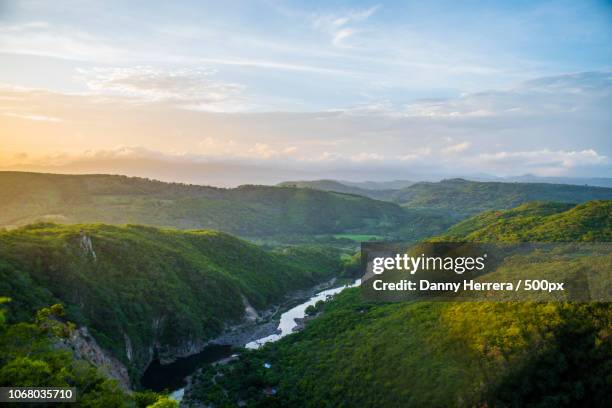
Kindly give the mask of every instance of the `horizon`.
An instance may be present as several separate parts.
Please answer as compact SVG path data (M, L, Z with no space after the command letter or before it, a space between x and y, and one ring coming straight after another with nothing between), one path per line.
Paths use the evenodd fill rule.
M457 5L443 1L432 4L385 2L297 2L265 1L242 3L233 10L212 2L151 2L146 7L114 1L106 4L27 1L0 5L0 169L65 173L114 173L173 181L226 186L242 184L274 184L280 181L326 179L353 181L523 176L589 178L612 175L612 117L612 5L604 1L567 2L551 1Z
M612 188L612 177L542 177L531 174L527 174L511 177L498 177L484 174L471 176L437 177L432 176L408 179L382 179L378 180L364 179L354 179L312 178L296 179L280 178L276 180L262 183L250 182L231 184L221 182L217 184L167 178L158 178L118 173L96 172L71 173L67 172L52 172L17 170L4 170L0 169L0 173L17 173L54 176L105 176L134 178L169 184L181 184L191 186L231 189L247 186L269 186L276 187L288 183L300 183L331 182L341 184L347 187L354 187L365 190L399 190L411 185L421 183L439 183L453 181L463 181L481 183L549 184L583 186L605 188ZM394 183L398 183L405 186L401 187L382 186ZM223 180L227 181L227 178L217 178L216 181ZM300 188L308 188L321 189L317 187L299 187Z

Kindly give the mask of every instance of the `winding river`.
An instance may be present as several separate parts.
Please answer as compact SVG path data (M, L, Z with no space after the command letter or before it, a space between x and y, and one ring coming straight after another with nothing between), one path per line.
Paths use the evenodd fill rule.
M347 288L357 286L360 284L361 280L359 279L352 284L324 290L314 295L306 301L288 310L281 315L277 331L278 333L267 336L245 344L245 348L252 349L256 349L269 342L274 342L292 333L298 325L295 319L303 319L306 315L305 311L309 306L314 305L319 301L324 301L329 297L341 292Z
M233 352L232 346L226 345L209 345L200 352L191 356L180 358L170 364L161 364L157 361L152 362L143 375L141 382L144 387L155 391L174 390L171 394L172 398L178 401L182 400L186 383L185 379L204 364L211 364L231 356ZM297 319L303 319L306 315L305 311L310 306L341 292L346 288L359 286L362 280L358 279L354 283L317 292L307 300L295 306L281 314L280 319L276 333L258 339L245 344L244 347L250 349L256 349L267 343L274 342L292 333L298 325Z

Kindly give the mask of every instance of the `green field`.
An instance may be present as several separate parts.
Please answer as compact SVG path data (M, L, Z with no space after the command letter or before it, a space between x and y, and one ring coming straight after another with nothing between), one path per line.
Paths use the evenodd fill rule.
M356 234L336 234L333 238L340 239L349 239L353 241L359 242L372 241L383 240L384 238L383 236L379 235Z

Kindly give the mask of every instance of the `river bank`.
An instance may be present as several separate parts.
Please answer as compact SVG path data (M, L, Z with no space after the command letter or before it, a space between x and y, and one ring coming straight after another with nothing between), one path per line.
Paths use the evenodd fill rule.
M276 327L272 333L260 338L248 342L241 345L245 348L250 349L256 349L268 343L277 341L284 337L304 328L308 321L316 317L314 316L307 316L306 309L310 306L314 306L317 302L324 301L347 288L361 285L360 284L362 280L358 279L352 282L339 286L335 280L331 282L331 285L320 285L310 290L310 296L306 298L302 297L299 303L294 302L292 307L286 307L281 309L280 317L265 323L265 326L269 328L271 323L277 323ZM172 393L172 397L181 403L181 406L188 407L201 407L200 403L191 397L192 391L199 386L193 379L197 377L197 373L201 371L202 366L187 379L187 383L185 387ZM224 364L229 361L240 358L240 354L237 353L228 358L213 362L212 365L220 364ZM275 317L280 315L276 312Z
M280 304L255 314L242 323L228 327L224 333L217 337L206 342L199 352L175 360L167 363L154 360L149 366L141 378L143 386L158 391L170 390L175 398L180 401L189 383L189 377L201 366L207 364L214 364L231 356L234 348L248 347L253 349L255 344L275 341L284 336L291 333L297 324L294 319L303 318L305 308L317 301L324 300L329 292L342 290L346 285L338 286L342 282L335 278L305 290L293 292Z

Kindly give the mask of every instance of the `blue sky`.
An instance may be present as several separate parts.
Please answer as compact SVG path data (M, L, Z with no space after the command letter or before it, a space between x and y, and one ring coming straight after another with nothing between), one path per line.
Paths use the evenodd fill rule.
M51 100L1 104L4 119L25 141L3 140L5 161L18 164L14 157L33 154L39 162L49 156L74 155L84 151L151 151L173 155L197 154L203 158L260 160L280 166L290 152L305 166L318 166L317 159L336 160L338 165L380 166L420 154L445 151L460 154L460 166L449 159L435 163L449 173L469 171L509 174L520 171L547 174L603 175L610 170L610 118L612 54L612 4L602 1L409 2L323 1L187 1L165 2L143 1L26 1L0 1L0 83L6 93L4 100L41 97L34 90L49 92ZM90 131L77 124L85 114L79 110L85 102L67 105L66 95L83 98L107 118L125 117L126 122L149 110L164 109L165 114L176 119L173 129L157 128L176 135L169 144L145 126L137 130L132 122L112 131L122 137L100 139L102 123L90 123ZM103 98L120 101L114 112L91 101ZM490 164L494 157L518 159L511 167ZM35 140L28 119L41 127ZM181 126L182 115L201 115ZM237 125L224 123L222 115L230 114ZM253 122L268 121L268 126L253 127ZM542 164L532 158L545 155ZM324 116L325 126L315 124Z

